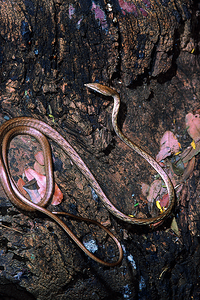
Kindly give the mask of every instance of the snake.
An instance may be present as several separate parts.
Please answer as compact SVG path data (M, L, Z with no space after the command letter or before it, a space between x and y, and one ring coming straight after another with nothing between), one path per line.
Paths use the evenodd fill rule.
M55 129L46 123L38 119L29 117L19 117L13 118L3 123L0 127L0 181L5 192L12 204L18 208L28 212L39 211L46 215L57 223L88 256L99 263L110 267L115 266L121 263L123 256L122 246L116 237L104 226L99 222L70 214L66 212L52 212L45 208L52 196L54 191L54 182L52 156L48 138L56 143L67 155L78 168L85 177L90 185L96 193L103 204L111 214L123 221L131 224L146 225L156 223L168 217L172 210L175 200L174 189L169 177L156 161L147 152L143 150L124 135L119 129L117 119L120 106L120 96L115 90L107 86L97 83L89 83L84 85L96 92L100 93L105 96L112 96L114 103L112 113L112 121L113 127L118 137L127 145L143 157L161 176L167 188L169 196L169 204L165 212L155 217L147 218L135 218L126 215L116 208L107 197L92 173L79 155L66 139ZM17 187L15 182L10 173L7 154L10 140L17 135L29 135L34 137L40 144L43 152L46 177L46 192L42 199L36 204L29 200L21 194ZM118 260L114 262L110 262L104 261L97 257L88 250L73 233L69 228L57 215L62 215L69 216L78 220L83 221L90 222L100 227L107 232L117 245L118 249Z
M162 213L155 217L147 218L137 218L128 216L124 214L113 206L108 199L100 198L108 210L114 215L123 221L127 222L131 224L144 225L149 225L157 223L167 218L171 213L175 203L175 194L173 185L169 177L156 160L149 154L135 143L125 136L119 128L118 123L118 115L120 107L120 96L118 92L111 88L107 86L97 83L89 83L84 85L94 91L106 96L112 97L114 101L112 112L112 124L115 132L118 137L130 148L136 152L146 160L155 170L160 175L166 186L169 197L169 203L167 209Z

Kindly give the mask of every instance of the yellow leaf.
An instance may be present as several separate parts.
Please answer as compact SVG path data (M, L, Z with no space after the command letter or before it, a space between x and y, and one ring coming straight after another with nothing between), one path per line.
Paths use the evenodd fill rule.
M156 201L156 205L162 214L164 211L165 210L161 207L160 202L161 201Z
M194 139L191 143L192 148L195 149L196 149L196 145L194 141Z
M52 121L55 122L54 116L50 114L48 115L51 119L52 117Z
M177 155L181 153L181 151L180 151L176 153L174 154Z

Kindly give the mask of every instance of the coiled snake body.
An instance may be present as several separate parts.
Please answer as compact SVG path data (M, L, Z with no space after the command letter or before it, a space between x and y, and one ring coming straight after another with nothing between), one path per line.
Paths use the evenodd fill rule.
M143 219L133 218L124 214L115 207L105 195L95 178L81 158L68 142L54 129L42 121L28 117L20 117L14 118L4 123L0 128L0 143L1 147L0 160L0 181L8 197L13 204L19 208L26 211L32 211L37 210L47 215L59 224L70 236L81 249L89 256L98 262L107 266L114 266L120 263L123 255L121 245L114 235L107 229L96 221L91 220L65 213L52 213L44 207L52 196L54 187L53 170L51 154L51 150L46 136L59 145L75 164L86 178L101 200L106 208L115 216L120 219L131 224L145 225L155 223L160 221L167 217L171 212L174 202L174 190L170 179L156 161L148 154L127 138L123 134L119 129L117 123L117 119L120 103L120 98L118 93L111 88L95 83L92 84L86 84L86 86L104 95L113 97L114 101L114 105L112 115L112 124L117 135L131 148L137 152L147 160L160 175L165 182L169 195L169 206L165 212L153 218ZM9 170L7 159L7 150L9 142L13 137L20 134L27 134L36 138L41 145L44 156L46 179L46 191L45 195L37 205L24 197L18 190ZM105 262L95 256L87 250L84 246L59 217L54 214L64 214L82 220L96 224L105 230L117 244L119 255L118 261L113 263Z

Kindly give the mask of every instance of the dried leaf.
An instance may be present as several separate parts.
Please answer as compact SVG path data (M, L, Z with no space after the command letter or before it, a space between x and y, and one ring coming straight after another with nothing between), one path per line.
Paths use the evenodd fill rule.
M39 187L39 192L42 198L45 194L46 188L46 176L40 174L34 170L30 168L29 168L25 170L25 174L28 180L30 181L35 178Z
M146 197L149 191L150 186L149 185L145 183L141 183L142 194Z
M21 178L19 178L17 182L17 186L20 192L23 196L27 197L27 193L24 189L23 187L25 184L24 180Z
M165 209L169 204L169 197L168 192L166 195L165 193L161 199L156 201L156 205L162 214L165 210Z
M171 224L171 230L178 236L180 236L180 234L177 223L175 217L174 217Z
M30 168L29 168L25 170L25 174L28 180L31 180L35 178L39 187L39 190L38 190L41 197L41 198L45 195L46 187L46 176L40 174L34 170ZM61 203L63 198L63 194L55 182L55 189L52 201L52 205L57 205ZM38 200L32 200L33 202Z
M196 142L200 140L200 114L198 113L197 112L194 116L192 113L190 113L186 115L186 120L185 118L187 131L191 138Z
M190 160L196 155L200 152L200 140L195 143L196 146L195 149L190 146L191 147L189 147L185 150L184 151L181 155L181 156L183 163L187 163Z
M176 155L172 157L171 160L172 168L173 172L177 175L182 175L184 171L184 164L180 156L181 155Z
M158 196L161 190L162 185L162 181L160 180L155 180L151 185L149 191L149 193L147 199L149 203L153 203L154 201Z
M147 206L148 204L148 209L152 216L156 215L156 211L154 205L156 199L159 195L162 187L162 181L160 180L155 180L151 185L149 191L149 193L147 197L148 202Z
M54 193L53 198L51 204L54 205L58 205L62 202L63 198L63 194L56 183L55 184Z
M157 156L156 155L156 160L159 161L160 161L164 159L168 156L170 156L173 154L174 154L178 153L180 148L180 144L174 134L170 131L166 131L161 139L160 144L160 150Z
M38 191L38 187L36 179L35 178L33 179L23 186L23 188L29 195L32 202L36 204L41 200L41 197Z
M195 163L195 157L194 157L190 160L189 160L187 165L181 178L181 182L183 182L188 179L192 172L193 172Z
M164 196L160 199L160 204L163 209L163 207L167 208L169 204L169 197L168 193L166 194L162 195Z

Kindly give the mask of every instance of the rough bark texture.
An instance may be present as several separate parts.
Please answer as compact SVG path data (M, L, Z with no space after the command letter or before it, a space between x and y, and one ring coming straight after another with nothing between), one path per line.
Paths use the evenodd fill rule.
M147 205L141 194L141 182L151 183L155 173L146 162L128 149L113 133L111 121L112 104L109 99L89 92L84 88L84 83L99 82L114 86L120 93L122 101L119 123L124 133L139 144L155 157L159 150L160 139L166 130L171 130L177 135L183 149L189 145L191 141L185 130L185 115L199 105L200 91L199 43L198 45L199 7L188 0L103 1L21 0L15 1L0 1L0 87L1 123L10 117L23 116L32 116L44 120L64 135L85 161L94 174L108 197L119 209L128 214L133 213L135 201L140 203L141 209ZM124 258L121 266L113 268L105 268L87 258L56 224L40 214L26 214L13 207L1 189L0 200L1 226L0 233L0 298L4 300L11 299L63 300L98 299L199 299L200 295L200 219L199 156L196 156L195 170L186 182L177 201L174 212L180 233L178 237L171 231L165 230L170 228L171 218L155 230L126 225L113 218L96 198L86 180L54 143L52 147L55 158L55 175L57 183L63 191L64 199L58 209L97 220L108 226L115 234L124 246ZM39 149L33 140L17 139L11 145L9 155L13 176L16 180L21 177L25 166L34 164L33 154ZM100 249L104 248L105 257L116 257L116 251L114 246L99 229L84 223L66 220L70 227L80 239L89 239L96 232Z

